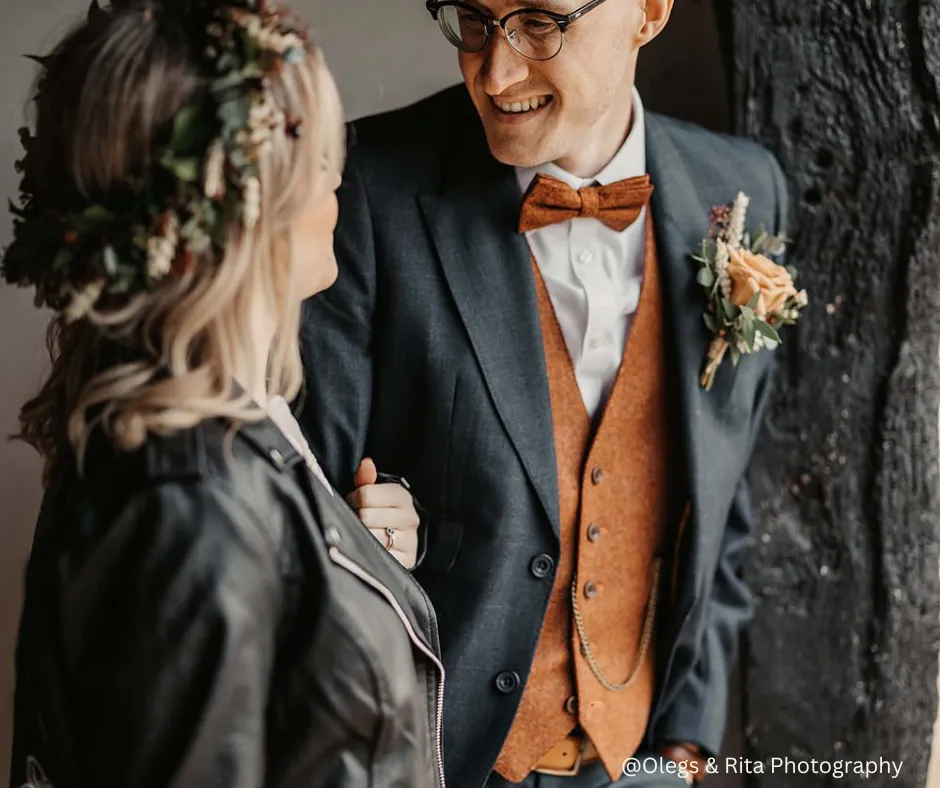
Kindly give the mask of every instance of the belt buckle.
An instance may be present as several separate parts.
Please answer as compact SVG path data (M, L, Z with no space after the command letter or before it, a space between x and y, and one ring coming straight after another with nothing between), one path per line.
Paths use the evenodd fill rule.
M587 744L587 736L582 733L578 753L575 762L570 769L554 769L536 768L534 771L540 774L548 776L567 777L577 776L579 773L583 757Z

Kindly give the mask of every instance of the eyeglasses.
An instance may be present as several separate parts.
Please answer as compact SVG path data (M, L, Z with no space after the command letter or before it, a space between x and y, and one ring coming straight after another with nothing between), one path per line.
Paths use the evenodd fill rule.
M564 35L570 25L606 1L592 0L571 13L564 15L537 8L525 8L514 11L498 20L485 14L467 3L450 0L427 0L426 5L433 18L438 22L446 38L460 50L470 53L478 53L484 49L497 27L501 28L513 49L528 59L540 61L550 60L559 54L563 45Z

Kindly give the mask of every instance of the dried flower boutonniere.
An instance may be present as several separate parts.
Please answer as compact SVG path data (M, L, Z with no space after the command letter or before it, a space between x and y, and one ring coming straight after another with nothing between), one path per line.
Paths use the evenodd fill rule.
M700 264L697 280L708 293L708 307L703 319L715 337L709 347L701 384L706 390L711 389L718 369L729 351L735 367L743 356L763 349L774 350L781 342L778 331L782 326L794 324L808 301L806 290L797 291L794 285L796 271L774 263L768 255L776 257L785 251L787 240L784 236L772 236L759 228L753 238L744 230L749 198L740 192L732 206L720 206L712 209L710 233L693 259Z

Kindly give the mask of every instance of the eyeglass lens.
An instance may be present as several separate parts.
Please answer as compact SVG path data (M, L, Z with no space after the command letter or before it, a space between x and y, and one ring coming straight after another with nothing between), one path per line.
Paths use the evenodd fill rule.
M525 57L536 60L547 60L558 54L563 43L563 34L555 20L545 14L534 12L526 12L511 16L505 23L506 37L513 48ZM492 23L480 14L458 6L445 6L440 9L439 20L443 32L451 43L466 52L479 52L485 47Z

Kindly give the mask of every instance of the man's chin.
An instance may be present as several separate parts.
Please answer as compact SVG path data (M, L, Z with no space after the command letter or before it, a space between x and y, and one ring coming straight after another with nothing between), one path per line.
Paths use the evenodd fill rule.
M517 136L511 136L504 133L500 134L495 134L487 130L487 139L490 150L495 159L503 164L514 167L523 168L538 167L552 160L551 154L547 145L540 141L527 140Z

